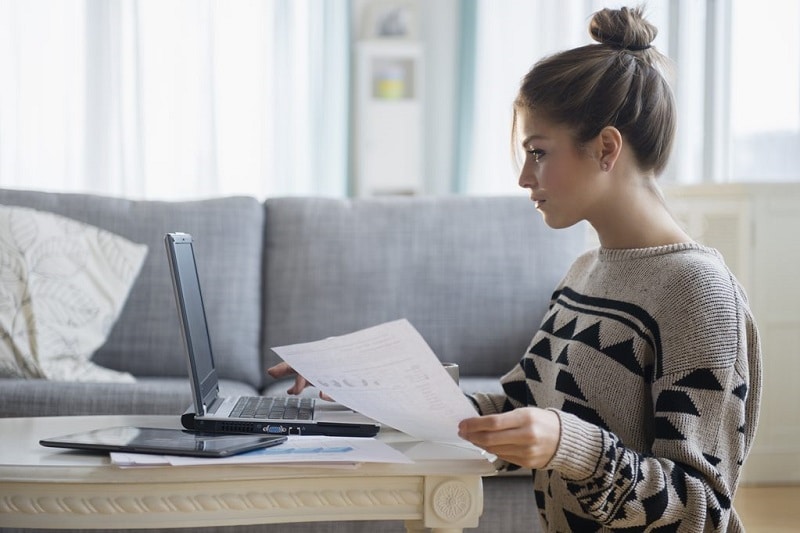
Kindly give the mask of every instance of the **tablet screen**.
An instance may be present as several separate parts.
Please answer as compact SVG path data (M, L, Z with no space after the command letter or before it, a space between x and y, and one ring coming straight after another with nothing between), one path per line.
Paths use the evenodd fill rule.
M87 450L116 451L170 455L183 455L217 457L224 457L252 450L276 445L287 440L284 436L263 435L213 434L185 431L187 430L123 426L96 430L40 440L40 444L44 446Z

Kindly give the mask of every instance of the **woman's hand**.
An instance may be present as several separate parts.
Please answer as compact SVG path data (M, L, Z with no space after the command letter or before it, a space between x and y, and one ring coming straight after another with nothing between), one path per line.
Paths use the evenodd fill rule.
M307 386L314 386L302 376L296 373L294 369L284 361L266 370L271 377L276 379L280 379L295 375L295 380L293 386L288 389L287 393L291 395L300 394ZM321 391L320 391L319 395L321 399L331 401L334 399Z
M533 407L526 407L499 414L488 415L462 420L459 424L459 436L475 445L504 460L522 467L534 469L543 468L549 463L556 451L560 440L560 419L555 412Z

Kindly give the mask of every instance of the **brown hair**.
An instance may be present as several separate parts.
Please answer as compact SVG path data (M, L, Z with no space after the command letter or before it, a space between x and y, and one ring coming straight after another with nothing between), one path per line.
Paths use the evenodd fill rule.
M512 127L512 141L515 145L517 113L522 109L534 110L548 120L571 128L579 146L596 137L605 126L615 126L631 147L641 169L660 174L666 166L673 142L676 126L675 104L671 89L662 72L668 64L666 57L650 46L657 33L657 28L645 20L641 8L623 8L616 10L604 9L594 14L589 25L589 33L597 43L568 50L545 58L536 63L523 79L514 107L514 123Z

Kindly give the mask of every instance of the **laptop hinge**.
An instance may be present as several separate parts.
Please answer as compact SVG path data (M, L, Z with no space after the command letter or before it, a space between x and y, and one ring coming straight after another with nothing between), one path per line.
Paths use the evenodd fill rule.
M212 401L210 405L203 404L204 415L210 414L214 414L224 402L224 400L216 396Z

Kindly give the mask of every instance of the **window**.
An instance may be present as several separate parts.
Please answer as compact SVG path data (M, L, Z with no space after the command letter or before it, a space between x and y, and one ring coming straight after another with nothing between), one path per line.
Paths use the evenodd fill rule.
M644 4L646 17L660 29L654 45L674 61L675 71L672 81L678 107L679 126L671 161L661 180L674 183L800 181L800 31L800 0L766 0L760 3L749 0L652 0ZM600 8L627 5L631 2L600 2L592 0L566 0L557 3L544 0L495 2L490 0L476 0L474 97L467 111L473 115L469 135L462 135L459 157L464 158L461 191L473 194L505 194L517 191L515 171L510 162L509 149L510 107L522 76L534 61L550 53L591 42L587 30L589 15Z
M744 0L732 0L731 8L730 115L730 181L771 181L775 182L800 181L800 31L800 0L774 0L759 2Z

